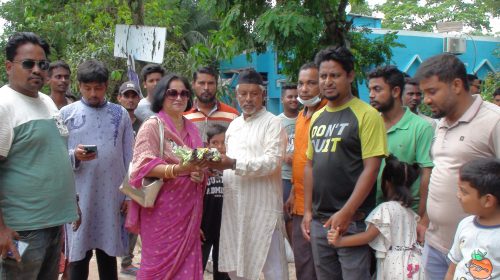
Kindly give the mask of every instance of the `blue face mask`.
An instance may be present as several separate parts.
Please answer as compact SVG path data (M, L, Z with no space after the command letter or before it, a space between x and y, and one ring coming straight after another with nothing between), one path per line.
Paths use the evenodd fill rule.
M303 105L307 107L312 107L318 104L321 100L321 99L318 94L317 96L314 97L308 100L304 100L299 97L297 97L297 100Z

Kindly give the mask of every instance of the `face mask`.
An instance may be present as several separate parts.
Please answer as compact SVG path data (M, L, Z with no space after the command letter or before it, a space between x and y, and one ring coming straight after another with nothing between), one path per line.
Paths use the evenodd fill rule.
M304 100L299 97L297 97L297 100L302 104L307 107L312 107L318 104L321 100L321 99L318 94L317 96L314 97L308 100Z

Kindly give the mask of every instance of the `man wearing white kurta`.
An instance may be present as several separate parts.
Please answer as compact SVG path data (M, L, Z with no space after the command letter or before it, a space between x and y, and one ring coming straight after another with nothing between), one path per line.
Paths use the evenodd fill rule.
M264 89L261 76L252 69L241 73L236 91L236 97L243 114L230 124L226 133L227 156L223 156L221 163L213 167L221 169L226 169L223 176L224 188L224 200L222 214L219 257L219 270L228 272L232 280L239 279L258 280L262 271L266 280L279 280L288 279L288 270L285 256L283 210L281 178L281 162L283 157L286 140L285 134L281 127L280 119L268 112L263 106Z

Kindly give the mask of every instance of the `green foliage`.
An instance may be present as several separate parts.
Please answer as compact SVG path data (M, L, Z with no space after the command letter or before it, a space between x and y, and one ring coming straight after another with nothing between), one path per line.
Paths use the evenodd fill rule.
M483 99L492 102L493 98L493 94L496 89L500 87L500 72L494 73L490 72L486 78L484 80L481 87L481 93L480 93Z
M214 62L213 57L208 55L200 57L196 56L196 48L207 48L210 31L217 29L218 24L197 7L196 1L170 0L91 0L87 1L69 0L11 0L0 5L0 16L7 21L0 43L3 50L9 36L18 31L30 31L38 34L50 44L52 53L49 58L53 61L59 59L65 60L71 67L73 71L72 79L76 81L76 66L85 60L93 58L103 61L111 71L109 93L116 92L120 84L126 77L126 61L122 58L115 58L113 55L115 24L137 24L143 21L144 25L166 27L167 31L167 42L165 48L164 65L168 71L177 72L188 77L198 65ZM4 70L0 74L0 83L7 83ZM5 62L5 54L3 51L0 55L0 63ZM136 69L140 70L145 62L138 62ZM78 92L76 83L73 82L73 91Z
M345 8L348 4L348 0L278 0L273 7L270 1L220 0L200 0L200 4L210 13L214 14L221 22L220 29L212 34L210 41L212 46L207 54L219 59L224 58L230 58L243 52L249 53L253 51L263 53L270 47L275 50L283 73L291 80L295 80L298 70L303 63L313 60L315 53L327 46L334 45L347 45L352 49L357 59L356 69L361 78L368 67L390 61L392 55L391 48L399 45L395 43L396 35L392 33L375 40L369 40L365 35L370 31L366 29L358 30L351 30L352 23L346 19ZM352 3L358 10L367 12L366 2L357 0Z
M373 12L367 2L363 1L362 2L358 2L350 3L351 5L351 9L350 13L355 14L367 16L372 16Z
M483 29L491 33L489 16L500 16L500 2L492 0L473 0L469 1L451 0L428 0L424 2L417 0L409 0L405 1L395 0L388 0L383 4L375 6L375 10L384 13L384 18L381 25L385 28L392 29L405 29L419 31L433 31L437 22L452 21L463 21L466 26L472 27L476 31L473 33L480 33Z

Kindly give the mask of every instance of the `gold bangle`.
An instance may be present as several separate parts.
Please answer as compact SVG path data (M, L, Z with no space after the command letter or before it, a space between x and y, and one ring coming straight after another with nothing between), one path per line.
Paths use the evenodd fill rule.
M171 164L167 167L169 167L168 176L168 178L172 178L172 165Z
M175 174L175 170L174 170L176 166L179 166L176 164L175 163L172 167L172 177L175 178L177 177L177 174Z
M165 170L163 172L163 178L167 178L166 179L170 178L167 173L168 167L170 165L166 164L165 165Z

